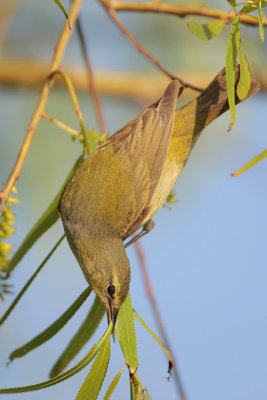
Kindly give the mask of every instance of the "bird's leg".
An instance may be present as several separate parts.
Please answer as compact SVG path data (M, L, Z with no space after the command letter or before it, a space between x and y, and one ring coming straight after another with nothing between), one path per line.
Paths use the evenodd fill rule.
M148 221L143 225L143 228L141 232L139 233L134 237L127 243L126 243L124 247L127 248L127 247L135 242L148 233L154 228L155 224L153 220L152 219Z

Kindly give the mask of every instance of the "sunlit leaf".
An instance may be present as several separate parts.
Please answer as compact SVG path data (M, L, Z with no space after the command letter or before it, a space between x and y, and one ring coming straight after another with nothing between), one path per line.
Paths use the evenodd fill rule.
M236 1L234 0L227 0L228 3L233 7L237 6L236 5Z
M256 1L247 1L244 6L240 11L242 13L250 13L254 11L259 9L259 2L258 0ZM267 1L261 1L261 8L267 7Z
M130 293L129 293L126 300L123 304L119 312L118 317L120 336L121 343L126 362L129 367L131 374L134 374L138 366L137 350L136 343L135 327L134 324L133 311L131 303Z
M52 324L46 329L26 344L12 352L9 357L10 360L13 360L15 358L21 357L25 355L37 347L41 345L50 339L64 327L64 326L71 318L81 306L87 298L92 291L91 287L87 287L85 290L67 310Z
M59 216L57 208L60 197L63 190L69 180L82 161L84 159L80 156L75 163L69 173L64 183L60 189L58 193L52 202L47 209L34 226L27 235L22 243L10 261L7 271L8 274L15 268L18 263L27 252L40 237L46 231L58 220Z
M238 53L240 64L240 76L239 81L237 87L237 94L240 100L244 100L247 96L251 86L251 79L248 61L242 51L240 43L239 42L238 49Z
M83 369L94 359L96 355L107 339L111 334L114 324L110 323L107 329L102 337L98 343L98 344L92 346L92 347L86 356L78 363L73 367L64 373L56 377L40 383L38 384L28 386L9 388L0 389L0 394L15 393L21 393L25 392L38 390L52 386L57 384L73 376L79 372Z
M141 391L144 392L148 390L146 389L145 389L141 382L139 377L137 373L135 373L135 375L133 377L134 382L139 386Z
M203 40L209 40L217 36L222 30L224 26L224 21L220 20L215 20L207 24L201 24L193 22L189 22L187 25L191 32L198 37Z
M158 337L148 326L144 321L138 314L135 310L133 310L133 314L136 319L137 319L156 341L158 343L165 353L172 363L173 361L171 354L166 348L163 344L161 340Z
M23 295L36 277L52 255L66 235L64 234L58 241L49 253L44 260L37 269L24 286L18 294L14 300L0 320L0 325L2 325L4 321L5 321L17 304Z
M109 400L118 383L124 368L125 368L126 364L124 364L124 365L118 373L114 378L111 383L103 399L104 400Z
M68 365L71 361L78 353L83 347L87 343L94 333L103 317L105 310L103 305L96 295L93 305L84 321L77 332L72 339L55 364L52 369L50 373L50 379L60 374Z
M236 16L233 21L229 38L227 47L226 58L226 75L227 85L228 99L231 112L232 120L231 125L230 123L229 129L231 129L234 124L236 119L235 100L235 67L237 55L240 36L240 20L239 16Z
M230 175L235 176L239 175L247 170L256 164L261 161L265 158L267 157L267 149L255 157L239 169Z
M151 398L147 389L143 387L142 383L141 382L137 373L136 372L130 381L130 385L131 399L138 400L151 400Z
M258 14L259 20L259 30L261 41L264 42L264 30L263 26L262 9L262 3L263 2L259 1L259 10Z
M110 357L110 340L108 339L101 349L92 366L90 371L78 393L76 400L96 400L106 373Z
M53 0L57 6L58 6L65 16L67 20L69 28L70 30L71 28L69 20L69 17L65 9L59 0Z
M134 383L133 381L132 383L130 379L130 398L132 400L138 400L139 398L139 393L140 393L138 384L134 384Z

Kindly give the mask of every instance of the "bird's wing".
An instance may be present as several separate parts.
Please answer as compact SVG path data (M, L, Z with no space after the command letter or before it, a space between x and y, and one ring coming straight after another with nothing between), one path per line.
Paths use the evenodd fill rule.
M180 87L178 81L174 80L167 87L160 101L151 106L128 123L107 140L99 149L103 149L107 147L117 154L121 154L128 157L132 171L132 175L134 183L134 188L136 203L136 209L131 221L124 233L125 237L136 231L145 222L146 216L149 213L150 203L161 175L168 150L173 129L176 102ZM147 191L147 185L149 185L149 189Z

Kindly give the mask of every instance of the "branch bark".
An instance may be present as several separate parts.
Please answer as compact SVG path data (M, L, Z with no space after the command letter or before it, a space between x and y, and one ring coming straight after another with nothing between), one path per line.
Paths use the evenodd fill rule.
M163 64L159 61L144 47L140 44L137 40L128 30L123 24L119 18L117 12L113 6L113 2L106 0L98 0L103 6L106 10L108 14L120 30L125 37L132 43L134 47L150 61L160 70L165 74L171 79L177 79L181 84L185 88L189 88L196 91L201 92L203 89L190 84L190 83L186 82L175 75L171 72L166 69Z
M149 276L146 264L143 249L138 239L134 244L138 258L141 271L148 299L149 299L154 316L157 325L164 345L168 349L172 356L174 361L174 365L169 366L169 371L170 375L173 367L174 375L177 391L179 395L180 400L187 400L185 392L180 375L178 368L177 363L174 358L174 354L172 350L162 318L158 307L152 286Z
M211 18L220 19L227 23L231 23L236 15L234 12L229 13L225 11L214 9L209 8L204 6L193 6L179 5L163 4L156 2L144 2L140 3L134 2L112 1L112 8L117 11L124 11L147 12L160 13L172 15L177 16L183 18L191 15L207 17ZM240 14L240 20L242 24L253 26L257 26L259 25L257 20L250 16L245 14ZM109 0L101 0L101 2L109 3ZM263 26L267 26L265 22Z

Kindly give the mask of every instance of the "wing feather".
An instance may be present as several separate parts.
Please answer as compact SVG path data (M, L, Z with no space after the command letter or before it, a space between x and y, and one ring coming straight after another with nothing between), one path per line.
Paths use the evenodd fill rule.
M128 157L132 172L132 176L134 181L136 204L136 209L131 222L124 233L125 237L136 231L144 222L150 210L151 205L150 203L161 175L172 135L173 129L176 102L180 86L178 81L172 81L168 86L159 102L153 105L144 111L119 130L104 143L99 149L103 149L107 147L114 152Z

